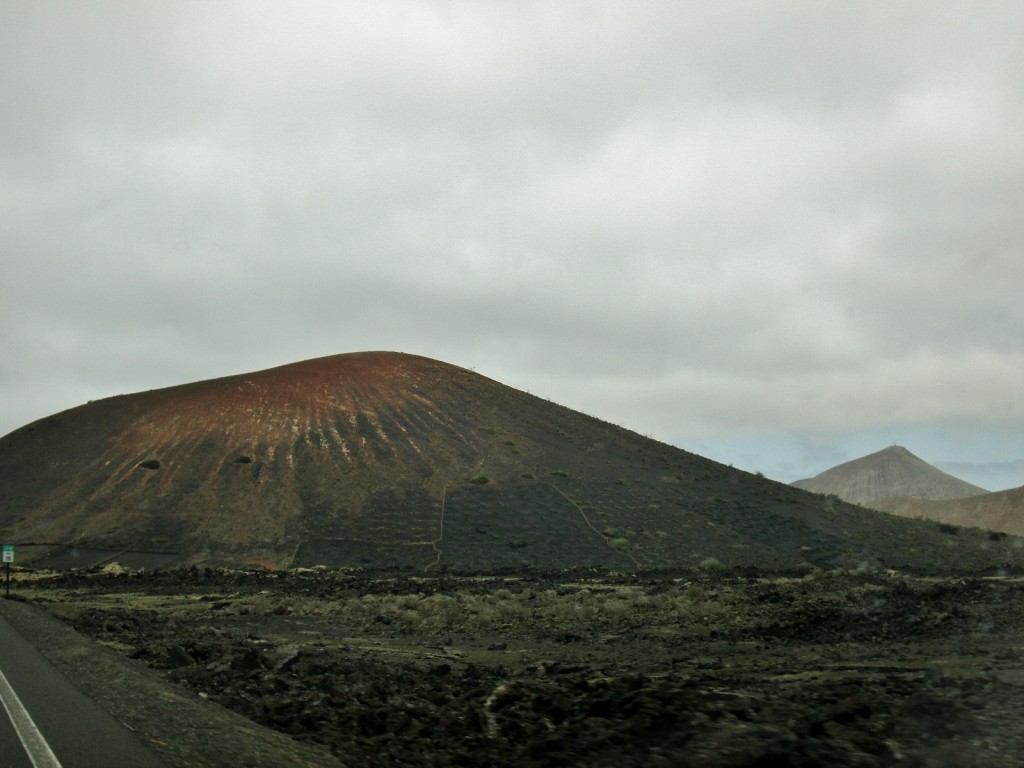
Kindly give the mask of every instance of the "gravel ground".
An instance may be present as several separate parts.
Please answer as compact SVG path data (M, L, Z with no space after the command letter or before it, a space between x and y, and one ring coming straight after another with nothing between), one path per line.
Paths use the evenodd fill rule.
M706 766L722 768L808 766L1020 766L1024 750L1024 585L1011 578L914 577L886 572L828 572L788 578L693 575L636 578L555 574L502 578L419 578L326 572L249 574L195 570L147 575L66 575L19 586L19 592L68 624L19 603L3 606L76 682L155 744L176 765L334 765L331 755L357 766Z

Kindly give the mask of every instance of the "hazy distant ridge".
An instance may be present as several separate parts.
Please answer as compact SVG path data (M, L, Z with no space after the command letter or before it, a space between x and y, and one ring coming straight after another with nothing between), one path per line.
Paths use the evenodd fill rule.
M1015 535L1024 535L1024 487L960 499L943 500L895 499L878 503L875 508L908 518L924 518L952 525L973 527Z
M996 491L1007 490L1024 486L1024 458L1015 461L982 463L954 462L936 462L935 466L948 473L974 484Z
M962 526L1015 535L1024 535L1024 486L992 493L953 476L923 461L902 447L892 446L876 453L837 466L810 479L799 481L792 485L815 492L835 494L844 499L905 518L923 518L944 524L954 533ZM1010 462L1002 466L1012 466L1019 462Z

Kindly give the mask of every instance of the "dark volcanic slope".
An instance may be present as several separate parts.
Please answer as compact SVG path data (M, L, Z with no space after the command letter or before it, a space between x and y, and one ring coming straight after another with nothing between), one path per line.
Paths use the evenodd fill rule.
M793 482L793 486L817 493L834 494L848 502L869 505L880 500L896 498L939 499L961 498L987 493L987 491L950 475L927 463L903 447L895 445L877 452L836 466L812 478Z
M30 424L0 440L0 523L7 539L18 543L55 542L93 548L170 551L191 563L295 565L402 566L420 570L595 566L623 569L690 566L714 558L722 563L788 567L808 562L823 566L869 562L926 566L951 559L960 565L986 565L1013 555L993 550L987 540L944 536L935 525L870 512L743 473L510 388L465 369L420 357L394 353L360 353L323 358L254 373L96 401Z

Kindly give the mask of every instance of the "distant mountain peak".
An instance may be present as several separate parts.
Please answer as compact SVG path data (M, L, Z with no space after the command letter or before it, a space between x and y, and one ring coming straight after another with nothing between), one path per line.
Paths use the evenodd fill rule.
M835 466L814 477L794 482L792 486L817 493L834 494L846 501L864 505L896 498L907 498L937 500L963 498L986 493L986 490L948 474L924 461L903 446L894 444L874 453Z
M889 446L878 453L888 453L900 455L914 455L905 447L894 443L893 445Z

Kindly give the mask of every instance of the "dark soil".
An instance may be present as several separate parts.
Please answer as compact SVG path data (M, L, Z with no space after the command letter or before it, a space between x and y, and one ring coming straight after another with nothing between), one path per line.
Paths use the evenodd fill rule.
M1024 673L1020 639L1024 624L1024 582L1009 577L927 578L880 572L829 572L783 577L694 574L634 577L587 574L468 578L418 578L331 572L244 573L194 570L151 574L72 574L17 584L17 591L83 633L159 671L166 680L259 723L334 754L344 764L383 766L720 766L760 768L794 766L1019 766L1024 752Z

